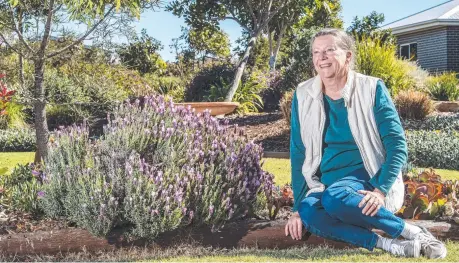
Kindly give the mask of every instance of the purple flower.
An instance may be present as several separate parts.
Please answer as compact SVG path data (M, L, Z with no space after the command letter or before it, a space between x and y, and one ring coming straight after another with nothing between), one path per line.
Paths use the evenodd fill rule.
M197 179L198 181L202 181L203 179L203 177L200 172L197 172Z
M40 172L35 170L32 170L32 174L34 177L38 177L40 174Z
M209 214L212 215L214 211L214 207L215 206L211 205L209 207Z
M37 194L38 199L39 198L43 198L45 196L45 192L41 191L40 190Z

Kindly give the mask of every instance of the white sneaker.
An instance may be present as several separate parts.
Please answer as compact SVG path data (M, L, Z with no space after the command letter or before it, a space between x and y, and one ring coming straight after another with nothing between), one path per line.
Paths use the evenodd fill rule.
M414 240L416 240L420 241L422 254L428 258L433 259L440 259L445 258L447 254L447 250L446 247L443 242L440 241L433 236L426 228L422 226L417 226L423 231L415 235Z
M421 253L421 244L419 240L408 240L390 239L386 239L391 241L388 251L389 252L394 255L398 256L407 257L412 257L416 258L420 257Z

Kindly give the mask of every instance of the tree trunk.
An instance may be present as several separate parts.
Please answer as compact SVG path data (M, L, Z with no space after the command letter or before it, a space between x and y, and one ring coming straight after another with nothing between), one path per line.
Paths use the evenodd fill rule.
M22 89L24 89L24 70L23 61L23 57L20 53L19 56L19 80L21 88ZM24 35L23 16L23 14L22 9L19 9L18 12L18 25L21 35Z
M34 104L35 124L36 136L37 148L37 152L35 156L35 163L38 163L45 159L47 155L48 131L47 121L46 117L46 113L45 90L43 85L44 75L44 60L40 60L35 62L35 70L34 91L34 95L35 99Z
M249 57L252 49L255 45L258 34L252 35L243 57L239 64L234 78L231 87L226 96L225 99L226 102L231 102L237 90L243 74Z
M282 39L287 27L287 23L283 23L280 31L278 37L275 49L270 54L271 56L269 62L270 70L273 71L277 68L276 67L277 58L281 45Z

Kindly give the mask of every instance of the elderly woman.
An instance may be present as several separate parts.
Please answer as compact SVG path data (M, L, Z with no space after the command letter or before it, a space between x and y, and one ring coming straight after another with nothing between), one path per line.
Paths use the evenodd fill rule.
M294 200L293 214L285 227L285 234L299 241L306 230L325 238L346 242L370 250L379 248L397 256L412 257L444 258L447 254L446 247L425 229L408 223L392 214L402 207L404 196L404 186L401 173L401 169L407 158L407 146L399 117L387 89L381 80L352 71L355 47L353 39L340 29L323 29L312 38L312 49L313 63L318 76L299 84L295 92L292 105L290 146ZM392 238L385 238L370 230L374 228L382 230ZM401 235L405 240L396 239Z

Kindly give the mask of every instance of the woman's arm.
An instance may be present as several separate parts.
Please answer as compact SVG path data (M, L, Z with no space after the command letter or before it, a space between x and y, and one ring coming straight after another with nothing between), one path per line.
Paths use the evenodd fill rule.
M299 205L304 197L307 191L307 187L305 179L302 173L302 168L305 158L305 148L301 138L301 131L298 113L298 102L297 97L295 92L292 100L291 117L291 124L290 147L291 173L291 177L292 187L294 198L293 212L298 211Z
M389 190L395 181L400 171L407 160L407 145L403 128L398 114L394 104L386 87L382 81L378 81L377 84L374 109L374 113L380 135L381 138L386 151L386 159L380 169L370 181L373 186L378 189L386 195Z

